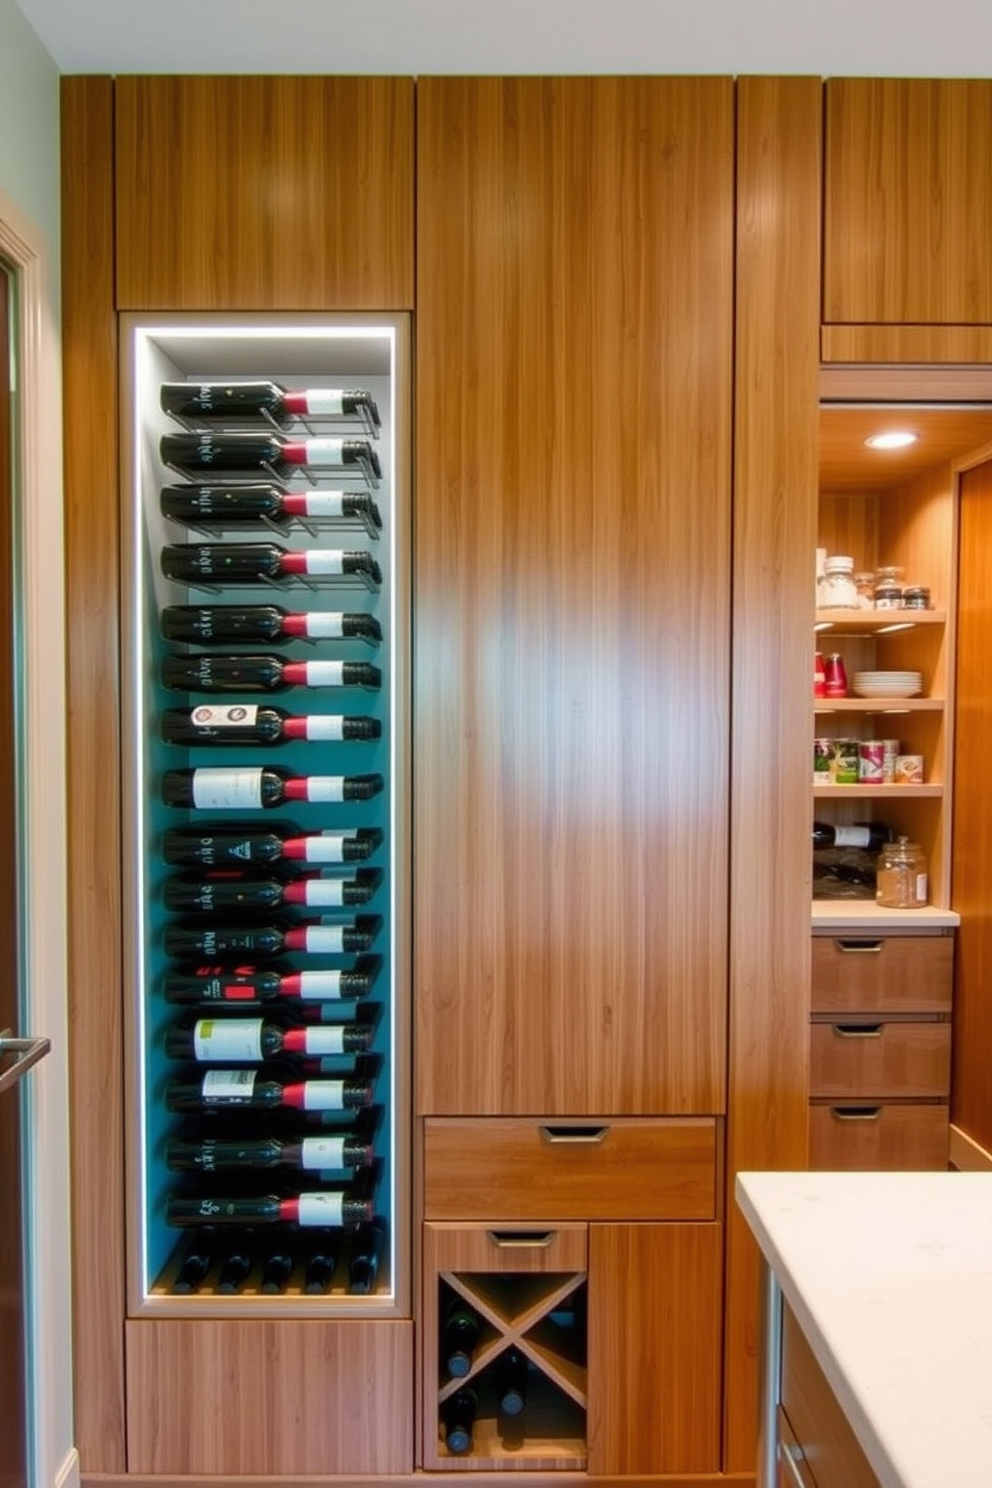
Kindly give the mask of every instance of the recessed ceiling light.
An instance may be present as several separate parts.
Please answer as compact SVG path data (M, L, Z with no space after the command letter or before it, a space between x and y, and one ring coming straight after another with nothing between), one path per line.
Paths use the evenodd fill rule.
M917 442L919 436L915 432L907 431L890 431L877 433L866 438L864 442L866 446L874 449L889 450L901 449Z

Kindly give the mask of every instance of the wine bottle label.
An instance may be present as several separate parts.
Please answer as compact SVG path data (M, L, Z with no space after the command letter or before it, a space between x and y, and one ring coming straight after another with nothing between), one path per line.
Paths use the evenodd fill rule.
M344 798L344 790L345 776L309 776L304 779L305 789L305 799L311 802L342 802Z
M344 1109L344 1080L309 1080L304 1083L303 1100L303 1109L315 1111L340 1110Z
M344 1197L342 1193L332 1191L301 1194L298 1200L298 1223L302 1226L342 1226L344 1216Z
M344 902L344 888L345 880L337 879L320 879L304 882L303 886L303 903L310 907L341 907Z
M834 830L834 845L838 848L868 848L870 841L870 831L868 827L852 826L837 826Z
M344 1054L344 1027L340 1025L325 1025L318 1027L309 1027L304 1030L304 1051L307 1055L320 1056Z
M305 411L311 415L334 416L342 416L344 412L344 401L340 390L308 388L304 390L305 406Z
M211 729L233 727L250 727L255 725L259 709L257 705L243 704L233 704L228 706L212 705L199 705L190 712L190 722L195 728Z
M343 937L347 926L310 926L305 928L305 951L312 954L325 953L329 954L340 953L344 950Z
M342 715L307 715L305 722L305 738L310 741L342 741L344 737L344 719Z
M342 517L345 492L323 492L309 491L302 494L303 514L312 517ZM293 510L293 504L291 496L286 504L289 510Z
M211 1070L204 1075L201 1085L201 1096L205 1104L241 1104L251 1102L257 1072L250 1070Z
M320 1000L339 999L341 995L341 971L305 971L299 974L299 996L301 1000Z
M232 769L216 768L194 769L192 779L193 806L203 809L246 809L259 808L263 805L261 768L237 767Z
M344 1167L344 1158L345 1138L341 1136L322 1136L316 1137L304 1138L301 1144L301 1157L300 1166L307 1170L340 1169Z
M194 1053L197 1061L249 1061L256 1062L262 1060L262 1019L237 1019L225 1020L203 1019L196 1023L194 1031Z
M312 466L341 466L345 463L344 456L345 439L339 438L311 438L302 442L305 452L305 463Z
M309 638L318 639L340 639L343 635L343 614L339 612L307 613L305 619L305 633Z
M303 663L305 680L305 685L312 687L327 686L343 686L344 663L340 661L312 661Z
M305 572L312 575L340 575L344 573L344 553L339 550L313 550L306 553Z
M313 863L339 863L343 860L345 843L348 839L343 834L327 832L304 839L305 847L304 860Z

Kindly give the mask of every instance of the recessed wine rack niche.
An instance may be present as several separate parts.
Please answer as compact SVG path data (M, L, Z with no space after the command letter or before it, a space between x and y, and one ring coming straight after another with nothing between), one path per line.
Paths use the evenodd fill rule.
M124 478L125 851L127 863L128 1066L129 1303L132 1313L220 1316L392 1315L409 1311L408 940L408 328L404 317L264 319L131 317L123 324Z

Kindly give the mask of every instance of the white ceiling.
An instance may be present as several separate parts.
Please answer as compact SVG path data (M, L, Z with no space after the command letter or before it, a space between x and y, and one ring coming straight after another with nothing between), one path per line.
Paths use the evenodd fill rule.
M652 0L399 0L16 0L63 73L281 73L436 74L673 73L952 76L992 75L992 4L985 0Z

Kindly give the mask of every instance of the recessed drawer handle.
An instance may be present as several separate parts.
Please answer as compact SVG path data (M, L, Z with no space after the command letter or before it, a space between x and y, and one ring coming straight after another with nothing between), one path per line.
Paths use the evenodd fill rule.
M853 940L835 939L833 943L838 951L848 954L877 954L881 952L885 943L881 940Z
M832 1028L835 1035L842 1038L876 1038L881 1037L884 1029L884 1024L868 1025L851 1025L833 1024Z
M831 1108L831 1114L837 1121L873 1121L879 1119L881 1115L881 1106L870 1107Z
M488 1235L493 1244L502 1249L521 1248L548 1248L552 1243L555 1237L555 1231L539 1232L504 1232L489 1230Z
M549 1143L590 1145L602 1142L611 1128L607 1125L594 1127L566 1126L567 1127L544 1126L539 1127L542 1138Z

